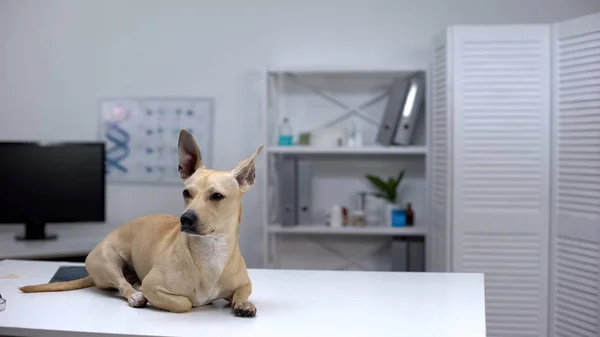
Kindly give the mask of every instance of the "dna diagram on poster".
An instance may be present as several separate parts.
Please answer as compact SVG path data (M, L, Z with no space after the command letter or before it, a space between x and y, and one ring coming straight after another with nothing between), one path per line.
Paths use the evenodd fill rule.
M204 164L209 165L212 158L212 138L214 103L214 98L200 97L198 98L142 98L110 99L101 101L101 116L100 139L105 142L105 167L107 182L162 183L182 183L177 171L178 155L177 146L180 129L186 129L194 136L202 152Z

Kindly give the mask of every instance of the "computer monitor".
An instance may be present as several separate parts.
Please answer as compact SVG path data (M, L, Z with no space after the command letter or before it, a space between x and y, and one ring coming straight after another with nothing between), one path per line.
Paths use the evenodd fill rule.
M45 227L46 223L105 222L105 161L104 142L72 142L50 143L16 142L0 142L0 224L25 224L25 235L17 235L17 240L47 240L56 239L56 234L46 234Z

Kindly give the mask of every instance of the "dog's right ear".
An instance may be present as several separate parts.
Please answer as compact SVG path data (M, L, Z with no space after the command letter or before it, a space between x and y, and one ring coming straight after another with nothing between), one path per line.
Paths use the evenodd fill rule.
M192 175L195 171L203 166L201 153L195 140L191 134L187 130L183 129L179 133L178 148L178 171L182 179L186 179Z

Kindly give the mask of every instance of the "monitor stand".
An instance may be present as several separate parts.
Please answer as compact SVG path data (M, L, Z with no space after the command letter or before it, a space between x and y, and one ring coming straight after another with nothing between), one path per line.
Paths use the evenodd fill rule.
M45 230L46 226L46 222L25 222L25 231L24 235L20 234L15 237L17 241L32 241L53 240L57 240L57 234L47 234Z

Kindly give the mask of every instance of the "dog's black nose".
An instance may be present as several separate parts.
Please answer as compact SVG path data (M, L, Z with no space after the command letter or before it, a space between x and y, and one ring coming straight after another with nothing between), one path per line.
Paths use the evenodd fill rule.
M198 221L198 217L194 211L186 211L181 215L180 220L181 226L181 230L185 232L196 232L196 225Z

